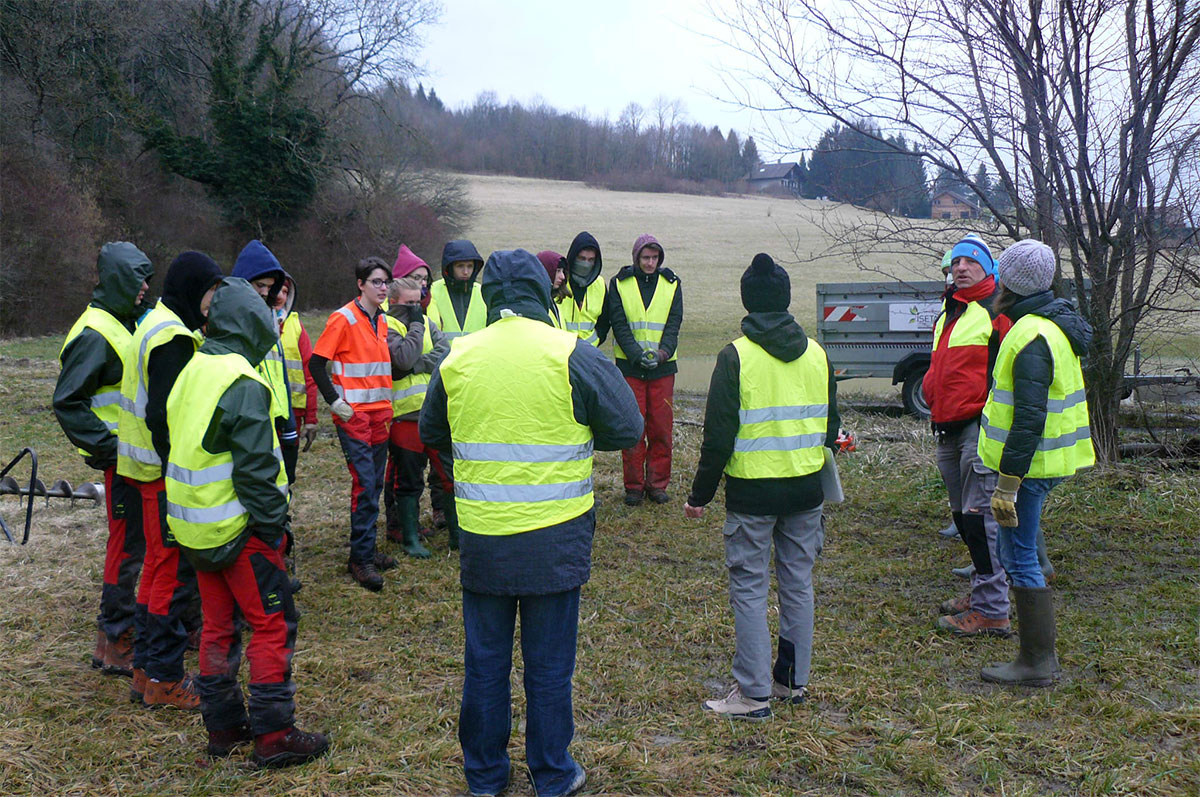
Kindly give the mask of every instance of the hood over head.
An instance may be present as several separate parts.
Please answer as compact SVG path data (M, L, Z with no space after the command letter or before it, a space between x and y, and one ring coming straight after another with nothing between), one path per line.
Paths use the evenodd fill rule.
M447 242L444 246L442 254L442 275L448 286L452 285L456 282L451 272L450 265L455 262L462 261L469 261L475 265L470 282L473 282L478 276L484 264L483 260L475 246L469 239L456 239Z
M494 251L488 259L481 285L481 294L488 307L487 324L493 323L508 311L517 315L550 323L549 310L551 303L551 283L541 262L531 253L523 249Z
M392 271L392 279L400 279L410 275L419 268L424 268L430 273L430 282L432 278L432 271L426 262L417 255L406 245L401 244Z
M552 250L544 250L536 254L536 256L546 270L548 276L553 284L554 277L557 271L560 267L566 268L566 259L560 254Z
M803 355L807 348L808 339L804 331L789 312L784 311L780 312L752 312L743 318L741 325L742 332L751 340L761 346L772 356L785 362L791 362Z
M205 317L200 308L201 300L207 291L223 278L220 267L206 254L193 251L187 251L178 255L169 266L164 281L160 299L163 304L177 315L190 330L195 331L205 323Z
M280 290L285 281L291 281L290 275L284 270L276 256L260 241L256 239L249 242L239 254L234 264L231 276L242 278L249 282L264 276L275 275L275 280L266 298L267 304L273 308ZM293 290L289 290L289 300L293 302L294 282L292 282Z
M1032 313L1044 317L1056 324L1067 337L1075 354L1083 358L1088 352L1093 335L1093 330L1086 320L1079 314L1071 302L1062 298L1056 298L1050 290L1018 299L1007 314L1015 321L1022 316Z
M599 277L602 271L602 252L598 243L594 236L585 230L576 235L571 244L565 258L572 291L578 296L582 296L581 288L586 288ZM587 248L596 249L596 258L592 268L584 278L580 279L572 271L571 267L579 255L580 251Z
M643 249L649 246L656 248L659 253L658 267L662 267L665 262L665 251L661 245L653 235L647 233L643 233L636 239L632 249L633 265L638 266L639 257Z
M137 317L143 308L137 306L137 297L143 282L149 282L154 274L154 269L147 255L130 242L108 242L101 247L97 260L98 282L92 293L92 302L120 319L132 319Z
M272 313L254 288L244 278L226 277L221 282L215 292L210 306L205 334L207 339L201 349L211 354L226 353L237 353L245 357L253 366L257 366L278 340L277 328Z

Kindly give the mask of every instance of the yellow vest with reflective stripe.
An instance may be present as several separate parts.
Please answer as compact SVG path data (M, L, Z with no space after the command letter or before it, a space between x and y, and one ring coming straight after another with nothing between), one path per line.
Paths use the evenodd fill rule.
M1045 427L1026 477L1039 478L1065 477L1094 464L1095 456L1091 437L1085 387L1079 358L1075 354L1067 337L1053 321L1030 313L1022 317L1014 324L1001 343L993 372L994 383L982 413L978 452L984 465L998 471L1013 419L1014 397L1013 367L1016 356L1033 340L1041 336L1048 344L1053 360L1053 380L1049 388Z
M132 337L130 364L124 371L120 391L117 472L122 476L144 482L151 482L163 477L163 465L153 446L151 434L146 424L146 414L148 398L148 361L154 349L179 337L191 338L194 348L203 340L200 333L189 330L176 314L160 302L141 322Z
M752 479L799 477L820 471L824 461L823 446L826 438L828 417L828 362L824 350L811 338L803 355L794 361L784 362L768 354L762 347L744 336L732 342L739 356L739 426L733 451L724 472L733 477Z
M599 339L595 329L596 322L602 313L606 296L606 285L602 279L598 278L586 287L583 303L577 304L571 296L562 298L558 305L563 324L562 328L575 334L594 346L599 346Z
M579 338L542 322L519 317L502 318L483 330L460 339L439 367L447 398L447 413L453 447L455 501L461 528L477 534L510 535L543 528L575 518L592 508L593 437L589 426L579 424L574 417L567 362Z
M239 354L210 355L199 350L181 372L168 398L167 415L172 442L165 477L168 519L171 531L181 546L199 550L215 548L236 538L247 526L248 513L238 499L233 482L233 459L229 451L213 454L204 449L202 443L216 410L217 403L238 378L246 377L266 386L262 376ZM273 450L279 465L275 486L286 495L288 483L278 439L272 423Z
M270 410L272 417L286 420L292 414L289 383L285 373L285 364L281 343L277 340L275 344L259 364L256 369L271 393L271 405Z
M439 328L451 341L461 336L481 330L486 326L487 308L481 294L481 288L478 282L472 284L471 293L464 324L460 326L444 279L430 285L431 300L427 312L429 317L437 323Z
M993 331L993 320L990 313L980 302L973 301L966 304L966 308L954 323L947 347L970 346L987 346ZM936 353L942 336L946 319L945 302L943 302L943 309L936 321L934 331L934 339L932 351Z
M627 321L635 339L644 351L657 351L666 325L678 282L669 281L660 275L649 307L644 307L636 275L617 280L617 289ZM618 343L614 348L615 358L629 360L629 356ZM676 360L676 352L672 352L669 361Z
M292 312L288 316L283 325L281 332L281 341L283 352L285 370L291 394L291 407L295 410L305 410L307 405L306 383L304 369L304 365L300 351L299 344L302 327L298 313Z
M423 403L430 377L429 373L411 374L400 379L393 378L392 394L393 418L419 410ZM401 336L407 335L407 326L390 315L385 317L389 328ZM428 319L425 321L421 355L431 352L433 347Z
M132 333L119 321L107 311L97 307L89 305L69 331L59 352L60 362L63 353L69 344L86 328L90 328L99 333L117 354L122 364L122 375L130 368L130 346L132 342ZM117 434L120 394L120 379L116 383L100 386L91 397L90 406L93 413L107 428L113 434ZM82 456L89 457L90 453L81 449L77 449Z

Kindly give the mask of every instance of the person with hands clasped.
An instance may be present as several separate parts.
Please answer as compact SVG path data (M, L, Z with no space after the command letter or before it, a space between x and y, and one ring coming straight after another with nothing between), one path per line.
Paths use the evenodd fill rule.
M388 327L381 306L386 299L392 271L382 259L370 256L359 263L355 272L359 296L331 314L310 358L310 372L334 417L334 422L352 480L349 572L359 584L370 591L381 591L384 582L379 572L396 566L395 559L377 550L376 525L386 468L389 428L392 418L392 374L388 343Z
M699 465L684 512L688 518L701 518L724 473L726 486L725 553L736 638L733 672L736 684L725 698L704 701L704 710L735 719L762 720L771 718L770 699L803 703L809 681L814 619L812 570L824 541L823 492L820 472L825 461L824 447L836 449L840 422L836 402L836 382L823 349L806 335L790 313L790 278L767 254L759 253L741 278L741 298L748 313L740 323L744 334L719 352L708 393ZM770 553L774 544L780 611L778 650L773 667L767 617Z
M1027 238L1009 247L999 258L998 273L1001 289L996 308L1014 320L1000 347L993 372L994 382L983 410L977 453L985 466L999 473L990 508L999 525L998 551L1011 583L1020 635L1019 652L1014 662L983 667L980 677L989 682L1049 687L1060 672L1055 651L1056 635L1052 589L1046 585L1036 548L1044 499L1060 481L1095 463L1085 388L1080 358L1089 348L1093 331L1067 300L1056 298L1051 290L1056 269L1054 252L1041 242Z

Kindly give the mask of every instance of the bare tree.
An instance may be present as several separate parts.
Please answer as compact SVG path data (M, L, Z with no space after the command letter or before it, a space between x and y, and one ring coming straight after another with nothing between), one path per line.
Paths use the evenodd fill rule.
M1013 241L1033 235L1056 249L1076 279L1076 301L1097 333L1085 363L1094 436L1101 459L1117 457L1117 415L1125 366L1147 318L1196 311L1200 284L1195 261L1200 204L1200 4L1187 0L842 0L740 0L726 20L736 35L739 49L753 57L771 99L758 103L761 110L820 115L881 139L894 130L906 134L929 164L961 180L989 211L999 234ZM872 229L845 230L835 246L852 250L858 245L929 246L930 227L883 223ZM971 174L981 164L996 175L993 187L979 186Z

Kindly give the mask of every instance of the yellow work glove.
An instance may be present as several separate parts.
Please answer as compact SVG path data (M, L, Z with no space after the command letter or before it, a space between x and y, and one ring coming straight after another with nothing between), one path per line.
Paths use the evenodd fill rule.
M1017 493L1022 481L1021 477L1012 476L1001 473L998 477L997 484L991 500L991 507L993 516L999 525L1011 528L1018 527L1016 508Z

